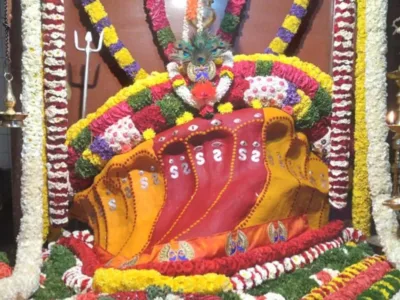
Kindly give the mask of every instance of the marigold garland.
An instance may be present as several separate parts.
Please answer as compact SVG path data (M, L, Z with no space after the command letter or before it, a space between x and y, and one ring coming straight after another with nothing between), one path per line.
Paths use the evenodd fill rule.
M358 263L344 269L340 274L327 284L321 286L321 287L314 289L307 295L302 298L304 300L318 300L323 299L329 295L337 291L341 288L352 279L359 275L362 271L366 271L369 267L377 263L385 260L385 256L372 256L374 257L369 257Z
M303 18L307 14L307 10L310 0L294 0L291 9L289 13L285 18L283 23L279 29L275 38L271 42L268 47L265 51L265 53L283 54L286 50L297 33L300 26Z
M233 289L228 277L211 273L203 275L170 277L164 276L158 272L153 270L127 270L123 271L114 269L98 269L95 274L93 280L93 288L97 291L107 293L112 293L136 290L143 290L150 286L169 286L173 292L193 293L210 294L214 294Z
M132 80L142 79L148 76L147 72L139 66L138 62L133 57L128 49L124 45L118 36L115 28L112 24L100 0L81 0L81 4L83 5L85 11L88 15L91 22L98 34L104 31L104 44L108 49L118 64Z
M365 16L366 5L365 0L357 0L357 41L356 43L357 57L355 69L355 118L354 141L354 165L353 188L352 211L352 220L354 227L362 231L366 236L370 236L371 210L371 199L369 198L368 181L367 154L369 145L366 124L366 115L365 111L366 107L365 98L365 47L366 39Z
M383 276L391 270L390 262L386 261L381 261L383 262L378 262L368 268L367 270L363 271L358 275L345 284L345 286L341 288L337 291L325 298L326 300L343 299L356 299L358 295L367 289L374 283L383 278Z
M370 288L358 296L357 300L370 300L368 299L378 300L382 299L387 300L391 299L400 289L400 270L393 270L385 275L382 279L373 284Z

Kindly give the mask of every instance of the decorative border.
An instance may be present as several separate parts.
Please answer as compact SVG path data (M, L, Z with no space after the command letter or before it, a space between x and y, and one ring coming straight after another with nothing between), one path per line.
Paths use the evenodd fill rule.
M5 299L14 299L19 298L28 299L39 286L40 276L40 268L42 261L42 234L43 222L42 217L44 180L42 175L45 168L42 158L44 148L43 107L43 76L41 24L41 15L40 10L41 0L21 0L22 40L23 51L22 56L22 90L21 97L22 110L29 114L25 121L25 125L22 129L22 136L23 140L21 158L22 171L21 178L21 202L22 214L20 230L17 240L16 266L11 277L0 280L1 297Z
M284 53L297 33L299 29L303 19L306 15L310 0L294 0L294 2L289 13L285 18L283 23L279 29L275 38L272 40L267 49L265 49L265 53L278 54L284 54Z
M366 5L365 0L357 0L357 38L356 45L357 57L355 69L355 118L354 141L354 167L353 188L352 211L352 220L354 227L362 231L366 236L370 236L371 214L371 200L369 196L368 183L367 155L369 144L367 135L366 120L365 83L365 55L366 34L365 13Z
M68 224L68 208L69 202L68 198L69 178L69 174L66 162L68 157L67 148L65 144L68 120L67 83L66 79L67 73L66 68L64 4L64 0L44 0L42 3L42 18L44 81L44 90L45 112L47 131L47 180L50 220L52 227L59 227Z
M329 195L329 200L332 206L338 209L344 208L348 202L346 202L349 186L349 176L350 150L352 141L351 130L353 80L354 50L354 42L353 42L355 23L355 0L335 0L334 23L334 38L333 61L332 65L333 69L333 101L331 121L332 130L331 141L331 147L329 169L329 180L330 184Z
M100 0L81 0L81 4L88 15L91 22L98 34L104 31L104 44L107 48L118 64L132 80L142 79L148 76L147 72L139 66L138 62L133 57L128 49L124 45L118 36L115 28L112 24Z
M394 211L387 207L383 206L383 202L391 197L392 184L391 179L389 157L389 146L386 142L388 132L388 128L385 119L387 109L386 104L387 97L386 84L386 55L387 49L386 26L386 20L388 5L388 0L366 0L366 31L367 35L366 42L366 78L365 82L366 112L366 121L369 143L367 162L368 164L368 177L369 185L373 206L373 215L377 231L389 260L400 269L400 240L397 235L397 229L398 225Z

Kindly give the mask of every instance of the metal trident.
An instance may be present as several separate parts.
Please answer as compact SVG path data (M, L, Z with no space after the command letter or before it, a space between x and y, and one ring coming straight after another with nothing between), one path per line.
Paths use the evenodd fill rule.
M103 43L104 31L101 32L98 45L96 49L92 49L90 45L93 40L91 32L87 32L85 38L86 43L86 47L84 48L79 47L79 40L77 31L74 32L74 36L75 48L79 51L84 52L86 53L86 57L85 70L84 77L83 96L82 103L81 118L84 118L86 116L87 96L88 81L89 69L89 62L90 54L93 53L100 52Z

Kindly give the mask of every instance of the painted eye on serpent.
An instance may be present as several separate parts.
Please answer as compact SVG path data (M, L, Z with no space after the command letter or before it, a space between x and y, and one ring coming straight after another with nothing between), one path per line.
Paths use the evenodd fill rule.
M198 126L193 124L194 125L189 126L188 130L189 128L189 132L190 131L194 132L195 131L198 129Z

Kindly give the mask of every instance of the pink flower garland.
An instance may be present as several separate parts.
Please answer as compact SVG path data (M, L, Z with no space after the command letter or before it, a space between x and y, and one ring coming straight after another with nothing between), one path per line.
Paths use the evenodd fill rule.
M68 204L69 174L66 162L68 157L67 148L64 144L66 139L66 134L68 123L68 110L67 95L65 37L64 4L64 0L44 0L42 6L43 59L44 65L44 89L45 111L47 130L47 178L50 218L51 225L55 227L60 227L68 224Z
M331 140L331 148L329 170L329 179L330 183L329 200L332 206L338 209L343 209L346 205L346 200L348 192L349 178L348 172L350 155L351 141L351 113L353 94L353 76L354 54L354 44L353 40L355 23L355 4L354 0L335 0L334 30L333 69L333 102L331 122L332 127Z

